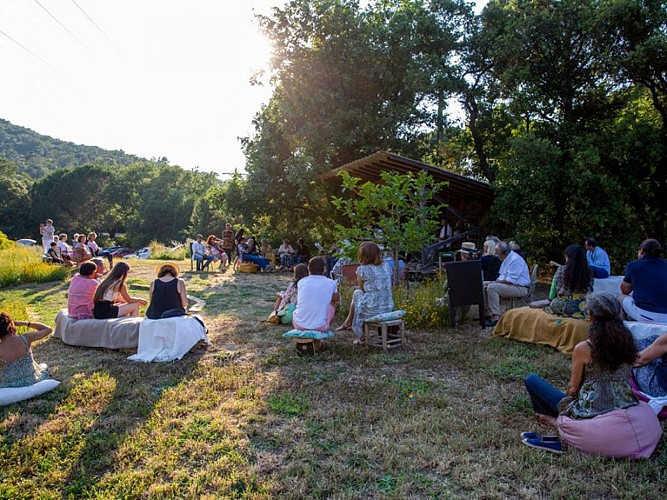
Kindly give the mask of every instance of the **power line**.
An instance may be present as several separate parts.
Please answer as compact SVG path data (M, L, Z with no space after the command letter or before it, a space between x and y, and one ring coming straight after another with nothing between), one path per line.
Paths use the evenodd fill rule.
M67 33L85 49L90 53L92 53L88 47L84 44L60 21L48 10L37 0L34 0L46 13L64 29Z
M34 57L46 65L54 71L59 71L55 68L45 60L38 55L33 52L25 46L1 30L0 29L0 33Z
M118 46L115 43L106 33L87 13L75 0L71 0L74 4L83 14L97 29L114 47L118 52L122 54L122 52Z

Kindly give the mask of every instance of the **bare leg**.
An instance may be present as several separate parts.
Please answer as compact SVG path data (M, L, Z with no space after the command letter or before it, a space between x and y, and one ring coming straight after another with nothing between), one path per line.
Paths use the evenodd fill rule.
M539 414L540 413L536 414L537 419L541 424L554 427L557 427L557 418L549 415Z
M140 305L138 302L134 303L118 304L118 317L129 316L139 316Z
M354 303L351 303L348 315L344 321L335 331L337 332L347 330L349 330L353 320L355 308L354 307Z

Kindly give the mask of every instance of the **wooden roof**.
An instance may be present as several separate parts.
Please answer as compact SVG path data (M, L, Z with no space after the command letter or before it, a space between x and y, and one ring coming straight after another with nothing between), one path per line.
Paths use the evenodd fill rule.
M438 182L447 182L448 184L438 195L438 201L458 206L474 201L479 204L482 212L488 212L494 198L494 191L489 184L418 161L383 151L380 151L337 168L323 175L324 179L334 180L342 170L346 171L351 175L366 181L377 182L380 178L380 173L384 171L392 171L401 173L426 171Z

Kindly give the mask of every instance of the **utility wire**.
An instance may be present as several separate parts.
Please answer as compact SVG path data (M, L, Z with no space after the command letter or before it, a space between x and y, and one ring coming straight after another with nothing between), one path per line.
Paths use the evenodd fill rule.
M60 21L48 10L37 0L33 0L56 22L76 41L85 49L92 54L89 48L78 38Z
M58 72L59 71L41 57L33 52L25 46L1 30L0 29L0 33L34 57L46 65L54 71Z
M71 0L74 4L83 14L97 29L114 47L118 52L122 54L121 50L115 43L106 33L87 13L77 2L76 0Z

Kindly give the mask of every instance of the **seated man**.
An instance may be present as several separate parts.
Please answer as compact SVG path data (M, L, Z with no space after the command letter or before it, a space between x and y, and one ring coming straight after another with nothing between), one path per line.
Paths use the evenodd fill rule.
M68 292L68 314L71 319L93 319L94 295L98 285L97 277L97 266L92 262L86 262L80 265L79 273L75 274L71 281Z
M500 298L523 297L528 295L531 282L529 270L525 261L520 255L515 252L511 251L509 246L506 242L500 241L496 247L496 253L501 262L498 278L492 282L484 282L484 291L488 320L486 324L487 327L492 327L496 325L500 317Z
M603 279L609 277L611 271L609 257L605 250L598 246L595 239L589 237L585 239L584 247L586 248L586 256L589 267L593 273L594 278L599 278Z
M299 330L315 330L323 332L327 330L335 314L335 305L340 301L336 283L323 275L325 270L325 261L320 257L314 257L308 263L309 276L302 278L299 282L298 287L296 308L293 315L293 326Z
M197 261L197 271L206 271L214 257L207 253L206 247L203 242L203 236L200 234L196 234L196 241L192 245L192 258Z
M660 243L654 239L647 239L641 243L638 252L638 259L629 263L626 268L625 275L621 284L621 291L623 295L620 298L625 312L628 318L637 321L667 323L667 262L659 256L662 251Z
M52 262L55 263L60 264L64 264L65 262L61 257L60 250L57 243L55 241L51 242L49 250L47 251L47 255L50 257Z

